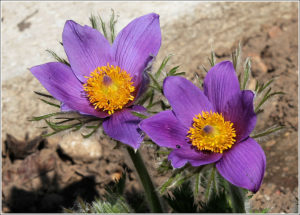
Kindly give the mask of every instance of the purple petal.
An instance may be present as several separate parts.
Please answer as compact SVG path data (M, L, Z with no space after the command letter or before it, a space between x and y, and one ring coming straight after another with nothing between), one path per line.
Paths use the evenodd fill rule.
M141 81L143 72L149 61L154 57L151 56L156 56L160 48L161 42L161 34L159 20L159 15L152 13L147 15L140 17L134 20L125 27L118 35L113 45L113 54L115 58L115 61L121 69L123 69L129 73L133 79L136 87Z
M114 139L119 141L132 147L136 149L139 148L140 144L143 140L143 136L141 131L138 126L141 120L140 118L132 114L131 111L142 112L146 111L144 110L146 109L141 106L134 106L131 108L127 108L123 109L120 111L116 112L106 120L103 123L103 128L105 133Z
M113 63L111 55L111 48L109 43L103 35L98 31L88 26L82 26L70 20L66 22L63 32L63 45L73 71L77 77L80 81L85 82L86 78L83 76L88 76L92 72L99 66L104 66L108 63L112 64Z
M228 100L229 100L235 95L240 92L240 88L238 79L234 69L233 64L229 61L224 61L217 64L209 70L204 80L204 92L207 97L214 107L217 112L222 113Z
M207 152L197 151L193 149L188 145L180 148L179 149L175 149L169 154L168 159L171 160L172 166L175 168L179 168L183 167L188 161L192 166L199 166L216 162L217 161L222 157L222 154L218 153Z
M193 119L195 115L201 113L201 111L210 111L210 110L214 111L212 104L210 103L208 99L201 90L188 80L182 77L176 76L170 76L165 79L163 86L164 94L168 100L175 114L178 119L184 126L188 128L191 126Z
M72 109L64 103L62 103L61 106L61 110L62 112L66 112L75 111Z
M162 147L176 148L176 146L182 146L186 144L186 136L188 131L177 119L174 115L172 111L163 111L149 118L145 119L140 123L139 127L157 144Z
M83 95L82 90L83 92L83 87L79 80L75 76L70 67L64 64L56 62L51 62L53 63L49 63L33 67L30 70L32 73L41 83L48 91L52 95L58 100L64 103L63 107L62 112L64 108L66 108L81 112L89 115L93 115L97 117L104 118L109 114L100 111L96 111L87 98Z
M259 144L252 138L248 138L248 139L240 143L234 145L233 148L224 153L223 157L216 165L217 169L223 177L231 183L239 187L242 187L252 191L253 193L257 192L261 185L263 178L265 170L266 164L266 158L264 152Z
M228 102L223 113L225 120L228 120L232 122L236 131L237 137L237 142L241 141L248 137L254 128L256 124L256 115L254 111L253 104L254 93L252 91L247 90L243 91L242 91L235 96L230 100Z

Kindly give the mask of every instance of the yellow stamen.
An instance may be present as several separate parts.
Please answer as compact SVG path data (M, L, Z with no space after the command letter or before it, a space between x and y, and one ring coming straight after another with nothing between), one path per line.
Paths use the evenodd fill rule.
M235 142L236 132L233 127L233 123L229 121L225 121L222 114L209 112L203 112L202 110L202 114L199 114L194 117L192 126L189 130L187 135L191 141L192 145L196 147L199 150L206 150L218 153L223 153L223 151L232 147Z
M132 78L126 71L117 66L110 65L107 62L107 66L97 67L90 75L90 77L84 77L89 79L87 81L83 86L89 100L94 106L95 109L103 110L108 112L109 114L113 114L115 110L121 109L130 101L134 101L134 96L130 94L132 94L135 89L131 80Z

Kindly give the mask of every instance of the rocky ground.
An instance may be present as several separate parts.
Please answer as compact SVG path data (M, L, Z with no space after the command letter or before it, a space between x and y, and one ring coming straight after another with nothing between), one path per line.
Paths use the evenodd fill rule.
M290 3L205 3L173 5L173 11L167 3L142 3L137 7L125 2L120 5L102 5L94 3L68 3L70 8L64 7L67 3L55 4L47 3L48 9L57 13L48 12L41 3L18 3L23 12L16 11L16 5L9 3L4 4L1 20L3 33L2 80L2 204L4 212L60 212L62 207L71 207L79 196L87 201L103 194L104 187L126 170L128 175L127 196L136 197L141 190L132 165L124 149L113 149L115 145L113 141L103 135L101 130L89 139L83 139L80 133L85 131L59 134L45 139L41 137L43 122L28 122L28 117L45 114L56 110L40 102L34 94L34 90L46 92L26 69L34 65L51 60L42 51L49 47L62 54L59 45L63 23L70 17L85 24L91 8L94 10L113 7L120 16L119 28L134 17L147 13L150 9L161 14L161 22L163 38L161 50L157 58L156 67L167 54L175 54L170 63L170 68L180 63L181 70L186 72L188 78L193 79L195 72L203 79L202 65L208 67L207 58L213 45L218 61L230 58L230 54L241 41L243 61L247 56L252 58L252 80L248 84L249 89L254 89L256 80L263 83L274 77L272 90L281 91L286 95L276 96L264 107L264 111L258 115L258 122L255 133L275 124L285 125L285 129L273 135L259 140L267 155L267 169L261 189L250 199L251 211L266 209L270 212L279 213L298 212L298 149L297 145L298 135L298 61L298 20L297 16L298 4ZM143 146L141 150L156 184L160 185L166 178L155 171L153 149ZM72 16L72 12L79 7L83 9L77 14ZM136 9L130 14L124 8ZM49 24L47 28L43 26L44 21ZM52 15L56 19L49 19Z

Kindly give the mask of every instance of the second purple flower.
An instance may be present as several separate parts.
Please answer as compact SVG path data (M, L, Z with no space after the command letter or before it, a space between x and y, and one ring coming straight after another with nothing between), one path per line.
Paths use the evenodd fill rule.
M232 63L227 60L216 65L208 72L204 82L204 91L202 91L185 78L176 76L167 77L164 82L163 91L172 108L172 111L163 111L141 122L140 127L154 142L160 146L174 149L167 158L171 161L173 168L181 168L188 162L193 166L199 166L212 163L215 163L217 169L222 176L234 185L248 189L255 192L259 189L262 182L265 170L266 162L265 154L259 144L253 139L249 137L256 124L256 115L253 109L253 104L254 92L247 90L240 91L239 82Z

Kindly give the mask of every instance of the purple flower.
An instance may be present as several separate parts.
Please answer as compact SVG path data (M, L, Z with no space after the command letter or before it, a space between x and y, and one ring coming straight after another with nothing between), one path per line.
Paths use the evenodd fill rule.
M176 76L166 78L163 85L164 93L172 108L172 111L164 111L144 120L140 123L140 127L154 142L163 147L174 148L167 159L171 160L173 168L181 168L188 162L193 166L199 166L211 163L216 163L216 167L222 176L234 185L248 189L255 192L259 189L264 175L266 162L265 154L259 144L253 139L249 137L256 124L256 115L253 109L253 101L254 95L252 91L246 90L241 91L237 77L232 63L227 60L216 65L208 72L204 82L204 92L184 78Z
M152 13L133 20L118 34L112 46L100 32L88 26L82 26L72 21L67 21L64 27L62 38L64 48L70 63L70 67L64 64L57 62L53 62L33 67L30 70L33 74L52 95L58 100L62 102L61 111L77 111L82 114L91 115L101 118L105 118L103 125L103 129L110 137L129 145L137 149L144 138L138 126L140 119L132 114L130 110L139 111L145 111L144 107L132 104L144 92L149 81L147 74L144 74L144 70L149 62L157 55L161 44L161 34L159 22L159 15Z

